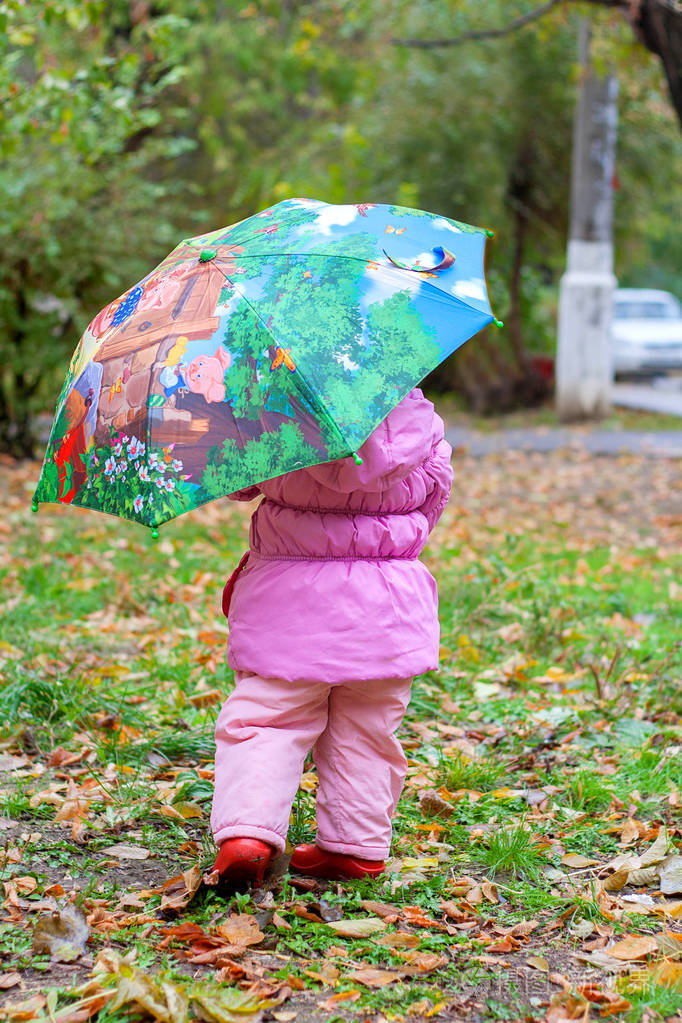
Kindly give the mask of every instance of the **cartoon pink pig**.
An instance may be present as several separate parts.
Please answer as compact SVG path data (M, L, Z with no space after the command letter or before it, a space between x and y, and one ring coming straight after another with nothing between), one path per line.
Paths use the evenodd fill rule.
M221 345L213 356L201 355L193 359L183 371L187 388L194 393L202 394L207 402L221 402L225 400L224 374L231 364L231 356Z

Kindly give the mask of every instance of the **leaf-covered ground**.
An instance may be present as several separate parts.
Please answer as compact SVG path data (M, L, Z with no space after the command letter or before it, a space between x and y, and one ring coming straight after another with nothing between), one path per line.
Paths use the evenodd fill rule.
M38 466L0 465L0 643L1 799L0 1011L6 1019L68 1021L273 1019L278 1021L385 1020L682 1020L682 462L632 457L601 459L569 451L543 456L517 453L477 460L457 455L454 495L425 557L440 584L442 633L441 671L418 679L402 738L411 766L395 823L393 857L382 881L322 884L292 878L280 859L262 890L230 896L201 881L215 854L207 829L212 779L212 723L232 680L224 661L226 626L218 611L223 580L245 547L249 509L221 502L165 527L156 543L140 527L88 512L44 506L35 517L28 512ZM315 770L309 765L291 819L291 842L313 837Z

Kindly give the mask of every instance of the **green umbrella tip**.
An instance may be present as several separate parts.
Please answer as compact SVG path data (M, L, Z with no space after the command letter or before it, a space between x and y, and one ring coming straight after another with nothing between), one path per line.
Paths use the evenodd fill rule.
M503 321L500 320L496 318L493 318L494 325L499 328L502 328L504 325Z
M356 465L361 465L363 464L363 460L361 456L356 452L353 452L352 456Z
M34 499L31 506L31 510L33 513L37 513L39 509L39 503L38 501Z
M156 527L152 527L151 532L151 536L153 540L157 540L159 536L159 532L157 528Z
M217 254L216 250L210 249L206 249L201 251L200 256L200 262L204 263L209 261L215 258Z
M485 229L485 233L488 238L494 238L495 236L495 232L491 229Z

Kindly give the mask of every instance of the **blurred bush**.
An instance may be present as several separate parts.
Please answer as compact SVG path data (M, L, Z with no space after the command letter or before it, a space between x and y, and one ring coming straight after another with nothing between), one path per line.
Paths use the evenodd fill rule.
M575 14L563 9L504 39L440 50L422 50L396 45L394 39L449 37L481 24L481 7L476 1L410 0L271 0L6 0L0 7L0 244L0 450L27 457L35 452L35 414L53 408L69 355L91 316L163 258L180 237L235 221L285 197L305 194L333 202L396 202L425 208L497 230L487 266L493 302L506 330L478 338L450 360L431 383L460 390L481 411L542 400L550 383L534 357L553 353L557 279L563 268L567 224L575 51ZM621 151L617 198L619 270L629 282L665 286L680 261L682 242L669 221L679 195L682 147L657 64L608 11L596 12L605 54L621 69ZM504 0L489 0L484 10L491 27L509 19Z

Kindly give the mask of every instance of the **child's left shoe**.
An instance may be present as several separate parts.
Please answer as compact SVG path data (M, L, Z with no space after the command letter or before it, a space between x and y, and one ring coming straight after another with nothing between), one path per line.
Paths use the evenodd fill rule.
M295 848L290 861L290 869L304 875L326 879L343 880L370 878L375 878L382 874L385 868L384 861L367 860L351 855L331 852L320 848L316 845L304 844Z
M213 869L219 872L222 881L232 884L247 882L254 882L259 883L263 881L264 874L272 855L272 846L258 839L244 837L229 838L221 844Z

